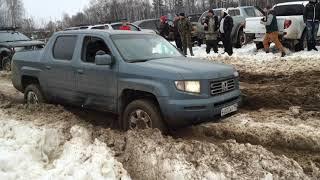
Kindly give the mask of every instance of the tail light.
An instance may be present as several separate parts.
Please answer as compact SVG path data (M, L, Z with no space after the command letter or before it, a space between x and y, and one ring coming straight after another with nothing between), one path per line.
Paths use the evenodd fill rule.
M292 22L291 20L285 20L284 23L284 29L287 29L291 26Z

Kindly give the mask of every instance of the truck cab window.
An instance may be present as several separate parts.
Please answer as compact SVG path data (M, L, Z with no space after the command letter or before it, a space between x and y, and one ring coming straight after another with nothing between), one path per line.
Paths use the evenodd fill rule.
M53 49L53 57L58 60L72 60L72 59L74 52L76 46L77 36L61 36L56 39Z
M108 47L105 43L103 39L96 37L94 37L86 36L84 39L82 52L82 56L81 58L83 62L91 63L95 63L95 58L96 54L98 51L102 51L106 53L107 54L111 54L111 53Z

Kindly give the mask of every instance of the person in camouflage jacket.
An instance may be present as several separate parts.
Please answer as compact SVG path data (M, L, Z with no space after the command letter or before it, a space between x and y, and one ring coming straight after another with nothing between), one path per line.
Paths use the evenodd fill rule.
M192 46L193 46L191 38L192 25L189 20L190 19L186 18L184 13L180 13L180 20L178 24L178 28L182 42L183 50L183 52L186 56L187 54L187 48L189 48L191 57L192 56L194 56Z

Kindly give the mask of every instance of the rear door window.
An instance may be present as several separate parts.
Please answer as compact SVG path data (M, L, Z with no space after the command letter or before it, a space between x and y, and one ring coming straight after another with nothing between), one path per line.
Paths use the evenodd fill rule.
M295 5L288 5L278 6L274 7L275 14L278 16L296 16L303 15L304 13L304 7L301 3L301 5L293 4Z
M256 17L257 16L254 8L244 8L244 10L248 17Z
M65 60L69 61L72 60L76 45L77 37L78 36L58 36L56 40L53 49L53 57L58 60Z
M240 16L240 10L238 9L231 9L233 10L229 10L228 13L230 16Z

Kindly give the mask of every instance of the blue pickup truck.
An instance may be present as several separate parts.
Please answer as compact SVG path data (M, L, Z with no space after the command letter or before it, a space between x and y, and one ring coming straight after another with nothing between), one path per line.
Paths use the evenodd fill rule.
M57 103L74 105L92 109L111 112L118 115L120 124L125 130L139 128L158 128L163 131L169 127L179 127L201 122L236 112L241 99L241 93L239 89L239 74L232 66L195 59L186 58L171 44L160 36L141 32L93 30L81 30L77 31L68 31L55 33L43 50L18 52L14 55L12 66L12 81L15 88L25 94L25 101L30 104L45 103Z

